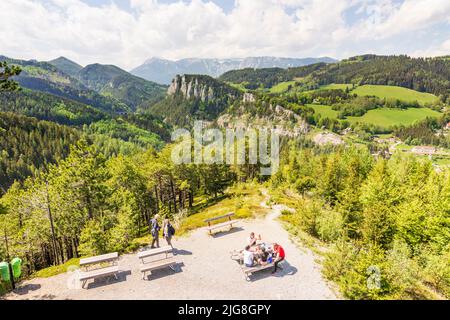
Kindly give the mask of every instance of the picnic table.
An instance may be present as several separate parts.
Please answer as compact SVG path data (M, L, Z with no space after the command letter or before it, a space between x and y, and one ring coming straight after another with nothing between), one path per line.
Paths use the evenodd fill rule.
M145 279L146 273L149 272L167 267L169 267L174 270L173 266L178 263L173 255L173 248L170 246L166 246L164 247L156 248L142 251L138 253L137 257L141 260L140 269L141 274L142 272L142 279ZM160 258L149 262L144 262L144 258L156 257ZM162 258L159 256L164 254L166 255Z
M113 252L115 253L110 253L86 258L80 259L80 267L87 267L85 268L103 263L111 262L115 265L118 261L118 252Z
M252 274L262 270L265 270L274 267L274 261L273 261L270 263L263 264L252 266L254 267L247 267L244 265L241 266L242 269L244 273L245 277L246 280L249 281L251 280L250 277Z
M138 258L141 259L141 262L144 263L144 259L153 256L158 255L164 253L166 254L166 258L168 258L169 253L171 253L173 252L173 248L170 246L165 246L163 247L146 250L139 252L138 253Z
M88 280L110 276L114 276L115 279L117 279L117 274L119 271L118 262L119 256L117 252L96 256L80 259L80 267L85 269L80 274L79 280L82 281L82 289ZM95 269L88 270L91 267L95 267Z
M238 223L238 220L232 220L231 217L235 214L233 213L229 213L224 215L223 215L204 220L208 225L207 229L210 235L212 235L212 230L222 229L223 227L230 226L230 229L232 229L234 223L234 225ZM224 219L228 219L228 221L216 224L212 224L210 223L218 220L221 220Z
M232 259L238 262L244 274L246 280L250 282L250 277L252 274L262 270L265 270L274 267L274 260L271 261L273 262L268 263L258 264L251 267L248 267L244 265L243 257L244 257L243 250L241 249L236 249L238 250L233 250L230 252L231 258ZM266 248L270 248L272 246L266 243L261 243L254 246L252 247L260 247L262 246Z

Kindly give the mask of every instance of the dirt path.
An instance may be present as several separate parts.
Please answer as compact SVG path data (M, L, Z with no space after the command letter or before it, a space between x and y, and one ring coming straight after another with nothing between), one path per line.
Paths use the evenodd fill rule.
M79 281L75 281L77 272L61 274L47 279L38 278L22 283L20 288L6 297L8 299L204 299L338 299L321 275L320 266L314 261L315 257L310 250L297 247L289 238L288 234L275 219L287 208L281 205L274 205L266 218L244 221L232 231L218 234L214 237L208 236L205 229L198 229L187 237L182 237L174 241L174 246L177 250L177 259L183 263L177 273L169 269L156 271L149 277L149 281L142 280L139 270L139 263L135 253L121 256L119 263L121 272L118 280L99 280L89 282L87 290L79 288ZM261 234L264 241L281 243L286 252L286 260L282 270L273 275L270 270L262 271L252 276L251 282L246 281L238 263L230 258L230 250L243 248L250 231Z

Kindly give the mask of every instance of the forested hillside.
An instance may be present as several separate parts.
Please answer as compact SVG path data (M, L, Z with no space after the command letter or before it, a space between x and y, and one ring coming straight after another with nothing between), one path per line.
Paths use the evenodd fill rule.
M2 143L0 151L2 152L1 185L3 194L15 180L22 182L29 176L35 176L47 170L49 164L66 157L70 146L84 136L88 143L97 145L100 151L109 156L120 154L133 154L151 148L160 149L170 137L169 128L157 117L146 113L120 115L102 110L110 111L113 105L106 104L104 108L98 108L106 101L113 101L94 92L95 103L91 106L79 101L65 91L60 95L52 90L42 90L31 85L35 89L20 88L21 90L9 92L0 92L0 111L2 111ZM15 60L8 60L14 63L20 62L25 70L25 75L20 74L16 79L20 83L21 79L30 78L30 83L35 84L40 81L51 86L60 84L83 90L88 90L80 83L49 64L32 61L26 62ZM60 59L59 62L68 62Z
M269 88L280 82L294 80L306 88L311 89L317 88L321 85L335 83L362 85L366 84L399 86L416 90L422 92L427 92L435 94L445 101L450 96L450 60L444 57L430 58L413 58L406 56L388 56L364 55L350 58L337 63L326 64L322 63L296 68L280 69L276 68L266 69L250 69L230 71L222 75L219 79L230 82L242 84L248 89Z
M9 62L9 64L20 66L22 70L21 74L15 78L22 87L51 94L60 97L76 101L99 109L106 112L123 112L128 110L127 105L114 98L101 95L93 90L89 89L76 79L71 77L58 69L54 66L46 62L40 62L33 60L27 61L0 57L0 60Z
M421 160L411 155L397 154L390 159L374 158L366 148L354 147L339 147L331 149L305 148L304 144L292 143L290 147L285 149L280 171L271 179L274 199L295 208L295 212L285 211L282 217L288 224L294 236L317 248L325 245L328 249L325 254L324 273L327 278L337 283L345 297L352 299L438 299L450 297L450 222L449 218L450 202L450 171L437 172L428 160ZM375 279L381 288L373 289L367 283ZM376 279L369 276L375 274Z
M367 55L350 58L337 64L331 64L325 69L320 70L312 76L319 84L340 83L370 84L381 85L394 85L408 88L423 92L427 92L448 98L450 94L450 60L443 58L411 58L407 56L386 56Z
M269 68L259 69L245 68L247 69L235 70L229 71L220 76L218 79L222 81L234 83L239 84L243 84L245 88L253 90L259 88L269 88L278 83L283 81L292 80L287 78L286 69L276 68Z
M72 125L78 125L87 124L109 117L108 114L103 111L76 101L56 96L48 93L26 89L16 92L8 92L0 94L0 110L5 112L9 111L44 120L54 121L61 124Z
M70 76L76 78L76 77L78 73L83 67L75 62L68 59L64 57L60 57L58 58L47 62L53 65L60 70Z
M92 64L85 67L77 73L77 78L85 85L89 88L107 97L113 97L118 100L123 102L133 110L137 109L143 105L151 105L163 99L166 91L167 87L135 76L115 66L109 65Z
M45 121L40 121L33 118L17 115L13 113L8 113L0 112L0 184L1 192L3 195L15 180L23 181L27 177L40 171L48 169L49 164L56 163L56 160L66 157L69 151L69 146L77 142L81 135L81 133L75 129Z

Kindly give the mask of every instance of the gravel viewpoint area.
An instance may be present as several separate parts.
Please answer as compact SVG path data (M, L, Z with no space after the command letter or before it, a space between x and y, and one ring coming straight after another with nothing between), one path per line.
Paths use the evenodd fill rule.
M264 219L258 219L240 222L239 227L228 232L218 233L213 237L209 236L204 228L196 230L187 237L178 238L173 241L177 259L181 263L175 272L169 268L149 273L148 280L143 280L139 271L139 262L136 254L129 254L121 256L119 261L120 273L117 280L112 278L89 280L85 289L81 289L80 281L76 280L77 270L45 279L38 278L23 282L18 289L3 298L10 299L126 299L168 299L172 300L183 299L283 299L338 299L339 297L322 277L319 264L314 261L315 257L310 250L298 247L289 239L289 235L275 219L284 208L277 204ZM283 270L279 270L276 274L271 274L272 268L254 274L247 282L238 263L230 258L230 251L243 248L251 231L261 235L265 242L277 242L284 247L286 254L286 261L282 264ZM163 239L160 245L167 245Z

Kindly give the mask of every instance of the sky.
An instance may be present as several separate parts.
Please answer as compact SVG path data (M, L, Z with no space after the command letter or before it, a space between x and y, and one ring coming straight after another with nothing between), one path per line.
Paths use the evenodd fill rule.
M232 58L262 56L293 57L297 58L327 56L340 59L364 53L387 54L407 54L413 56L434 56L450 54L450 0L445 0L1 0L0 13L0 55L23 59L51 60L62 55L84 66L91 63L115 64L127 70L132 69L153 56L173 60L187 58Z

